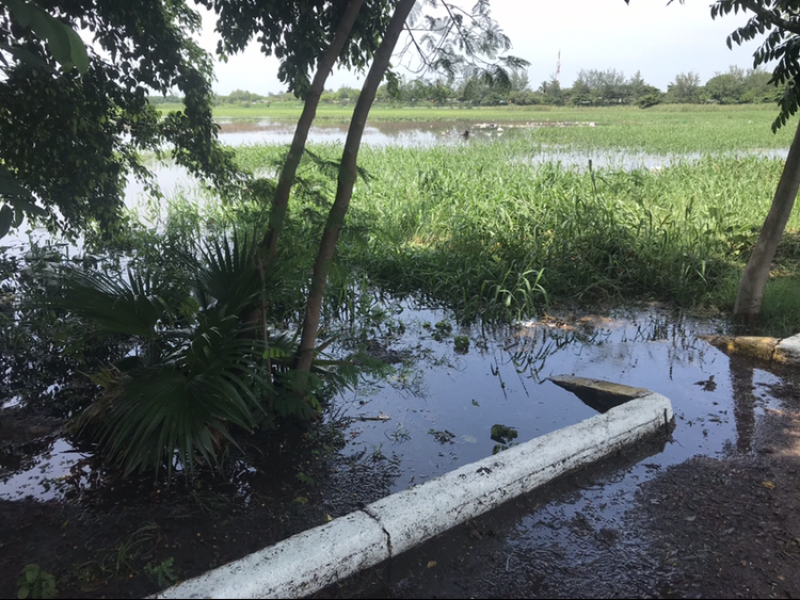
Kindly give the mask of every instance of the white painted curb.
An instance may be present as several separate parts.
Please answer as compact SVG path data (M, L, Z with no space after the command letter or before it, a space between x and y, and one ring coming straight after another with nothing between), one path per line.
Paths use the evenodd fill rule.
M305 596L411 548L459 524L484 513L561 475L607 456L648 436L668 429L673 417L672 404L666 397L651 393L576 424L537 438L376 502L359 511L289 538L277 544L162 591L156 598L297 598Z

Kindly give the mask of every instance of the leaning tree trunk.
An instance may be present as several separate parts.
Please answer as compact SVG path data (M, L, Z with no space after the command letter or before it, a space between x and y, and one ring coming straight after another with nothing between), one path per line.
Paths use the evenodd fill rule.
M270 263L275 256L279 236L287 213L291 190L297 170L302 158L309 130L314 119L326 80L330 73L349 36L364 0L350 0L329 47L319 62L315 76L304 100L304 107L296 128L289 152L283 166L272 202L268 230L262 241L262 246L267 248L266 262Z
M416 0L399 0L385 35L375 55L353 113L339 169L336 197L328 217L320 244L318 255L315 262L301 338L299 353L296 370L309 372L313 358L320 318L321 306L331 262L350 202L355 181L357 177L357 157L368 114L379 86L388 67L392 54L405 22Z
M772 262L794 205L800 186L800 121L798 127L790 147L781 177L769 212L754 248L742 275L734 308L734 314L745 317L753 317L759 313Z

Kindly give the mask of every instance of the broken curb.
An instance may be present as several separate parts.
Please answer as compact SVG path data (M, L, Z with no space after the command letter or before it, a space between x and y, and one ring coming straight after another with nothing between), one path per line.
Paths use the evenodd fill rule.
M699 338L711 344L729 355L734 354L739 354L767 361L791 365L800 365L800 334L782 339L768 337L746 336L731 336L713 335L699 336Z
M674 420L671 402L664 396L638 388L626 388L647 392L592 418L529 441L373 503L358 511L297 535L162 591L156 598L297 598L305 596L419 545L437 535L535 489L560 476L615 453L643 439L670 432Z
M599 412L604 413L614 407L625 403L633 399L643 397L653 392L644 388L633 387L602 380L574 376L560 375L547 378L553 383L573 393L586 404Z

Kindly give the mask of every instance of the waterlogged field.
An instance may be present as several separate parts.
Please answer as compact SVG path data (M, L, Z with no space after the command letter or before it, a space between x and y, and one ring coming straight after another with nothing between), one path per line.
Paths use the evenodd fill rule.
M451 122L468 129L472 124L485 123L535 127L537 141L550 144L578 144L585 148L616 147L656 153L679 152L709 152L779 148L788 149L793 132L792 124L773 135L770 127L777 113L777 108L771 105L720 106L660 105L644 110L632 107L586 108L552 107L548 106L457 108L435 107L395 107L379 104L373 107L368 120L368 125L380 128L399 124L429 130L437 127L436 122ZM215 108L215 117L226 120L259 122L264 121L281 123L293 127L302 109L301 103L275 103L270 105L255 105L244 107L223 105ZM320 105L316 120L318 126L341 125L349 122L353 106ZM574 123L592 123L596 126L590 129L570 127ZM177 105L162 105L161 110L176 110L182 108Z
M436 303L457 309L463 318L492 315L508 318L534 316L554 303L575 302L589 304L635 298L666 301L685 306L730 307L738 277L770 205L783 161L743 142L753 130L738 114L721 111L695 114L692 119L715 117L708 129L728 141L712 153L695 144L696 126L676 131L665 122L656 127L638 123L640 136L625 133L625 125L520 129L505 137L494 134L453 143L419 147L363 147L359 158L366 175L356 188L347 227L338 251L338 263L396 292L421 295ZM243 146L236 151L244 169L268 169L284 151L280 146ZM792 275L793 237L789 235L778 262L787 268L777 274ZM309 160L305 173L332 197L333 187ZM338 160L339 145L315 146L314 152L330 161ZM569 148L540 140L551 132L573 137ZM780 297L797 284L793 278L781 278L774 286ZM768 132L771 113L762 112L761 128ZM681 147L686 148L687 154L657 154ZM735 126L725 129L729 114L736 115ZM787 228L795 231L800 225L795 215ZM673 131L671 140L665 140L658 132ZM782 323L791 330L800 322Z
M593 415L593 410L546 379L564 373L609 379L662 392L673 400L678 424L672 442L642 464L632 465L599 489L578 491L557 510L579 513L591 502L603 508L597 527L610 523L633 502L638 484L691 456L750 455L766 412L782 406L776 391L783 379L740 358L729 358L697 336L729 330L724 311L732 306L739 275L773 197L791 131L769 132L775 110L758 107L656 107L652 109L375 109L360 160L363 169L330 274L320 339L335 340L329 355L363 369L356 385L327 399L326 421L303 432L282 426L242 435L242 448L225 452L223 474L167 486L136 478L120 478L100 466L92 446L82 445L61 424L86 406L98 389L84 374L106 366L116 348L89 345L53 351L85 324L72 319L66 327L50 309L15 304L19 328L0 329L5 390L0 390L0 413L20 423L2 431L11 442L0 448L0 505L18 517L0 559L15 576L25 563L35 563L56 574L62 594L147 595L174 579L184 579L438 474ZM266 179L250 187L244 200L225 204L171 165L153 165L168 197L139 208L142 219L107 246L90 236L69 249L70 259L85 247L93 263L112 270L133 257L155 271L180 275L182 255L196 251L201 239L231 232L264 231L272 179L286 150L285 139L300 105L227 111L222 138L235 146L240 167ZM269 299L276 327L292 332L300 324L313 260L335 188L347 108L322 107L315 141L300 170ZM800 220L794 215L775 263L758 332L782 336L800 331L800 287L796 271L800 256ZM32 295L47 294L51 262L64 262L62 247L31 248L18 280ZM26 528L30 522L53 533L38 545ZM30 423L27 410L49 410L59 418ZM53 556L51 539L64 539L72 551ZM0 580L2 595L13 596L15 579ZM141 187L130 186L129 206L143 199ZM551 523L547 508L530 515L535 522ZM674 308L687 306L697 313L690 317Z

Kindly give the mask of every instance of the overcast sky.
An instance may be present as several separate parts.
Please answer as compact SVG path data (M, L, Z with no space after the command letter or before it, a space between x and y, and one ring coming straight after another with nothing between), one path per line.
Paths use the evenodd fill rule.
M747 19L740 14L711 20L708 0L687 0L682 6L677 0L667 7L666 0L630 0L630 6L622 0L491 0L492 14L514 45L511 53L530 61L528 73L532 89L555 73L559 50L561 54L561 86L570 86L581 69L618 69L628 77L639 71L647 82L665 90L676 74L691 71L699 73L702 84L718 72L726 72L731 65L752 68L752 55L758 43L728 49L725 41L728 34ZM260 94L283 92L284 88L277 79L277 60L263 56L253 43L248 50L224 63L217 62L215 92L226 95L237 88ZM338 72L329 78L326 89L337 89L343 85L360 87L361 80L356 73ZM206 49L213 52L216 46L213 13L204 13L204 31L200 42Z

